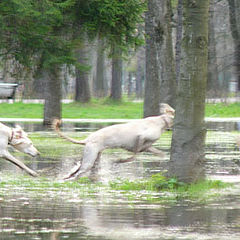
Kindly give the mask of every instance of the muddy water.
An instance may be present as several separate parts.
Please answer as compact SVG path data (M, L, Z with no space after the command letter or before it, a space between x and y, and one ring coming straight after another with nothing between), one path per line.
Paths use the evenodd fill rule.
M64 239L97 240L131 239L142 240L173 240L177 239L182 240L209 239L213 240L240 239L240 153L236 148L234 142L236 133L223 128L219 131L209 131L206 146L206 172L208 177L225 181L235 182L234 188L223 190L220 195L206 202L193 201L188 199L171 202L158 203L124 195L118 191L105 191L104 184L111 180L119 178L136 179L143 178L159 171L163 171L169 159L170 134L165 134L155 145L167 154L159 162L159 158L150 154L141 154L137 157L137 161L123 164L114 163L119 157L126 158L130 156L128 152L122 151L117 149L105 151L102 156L97 180L102 183L97 187L79 190L73 188L69 189L46 185L46 188L42 187L45 182L60 181L63 175L69 172L74 163L79 160L82 147L66 143L62 140L57 138L54 133L37 125L24 125L29 132L35 144L43 154L40 158L32 159L16 152L17 157L23 159L32 169L44 171L48 168L46 177L42 179L31 180L34 184L27 185L27 176L22 176L22 172L9 163L1 161L1 169L0 182L24 181L24 184L4 184L0 190L0 239L9 240L33 239L56 240ZM79 137L87 135L89 131L97 129L99 125L65 125L65 133L73 137ZM146 194L143 192L135 193L131 194Z

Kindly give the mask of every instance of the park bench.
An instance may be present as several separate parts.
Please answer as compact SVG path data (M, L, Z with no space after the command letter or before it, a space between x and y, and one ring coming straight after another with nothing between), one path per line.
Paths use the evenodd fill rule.
M18 86L18 84L14 83L0 83L0 99L14 99L15 95L16 89Z

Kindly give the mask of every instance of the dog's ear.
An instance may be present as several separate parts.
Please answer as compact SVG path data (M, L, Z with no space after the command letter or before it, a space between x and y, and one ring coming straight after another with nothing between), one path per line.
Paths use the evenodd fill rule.
M21 126L19 125L15 125L14 132L15 139L19 139L23 137L23 130Z
M23 137L23 132L22 128L16 128L12 131L14 131L14 137L15 139L19 139Z
M169 114L174 116L175 112L175 111L169 104L165 103L160 103L160 114Z
M17 124L16 126L15 124L15 129L20 130L22 130L22 127L21 126Z
M166 113L174 116L175 112L176 111L172 108L167 108L169 109L166 109L165 113L166 111Z

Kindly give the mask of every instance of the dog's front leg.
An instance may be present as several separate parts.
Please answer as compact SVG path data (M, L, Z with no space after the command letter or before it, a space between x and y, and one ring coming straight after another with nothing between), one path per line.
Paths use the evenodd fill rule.
M165 157L165 153L158 149L152 146L148 148L144 151L148 152L153 153L153 154L158 156L161 157Z
M13 156L7 151L5 150L6 151L2 151L0 154L0 156L7 160L11 162L23 170L27 171L26 172L32 176L38 176L38 174L34 171L29 168L23 163L19 160L17 159Z

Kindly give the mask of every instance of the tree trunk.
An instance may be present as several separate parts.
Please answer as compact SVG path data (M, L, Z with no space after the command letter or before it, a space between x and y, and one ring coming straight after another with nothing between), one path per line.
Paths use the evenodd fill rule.
M50 125L55 118L60 119L61 119L61 88L62 84L61 77L61 67L57 66L55 66L50 69L48 69L44 71L46 84L45 85L45 90L44 95L45 93L44 118L44 125Z
M173 53L172 29L171 24L171 18L172 12L171 5L171 1L167 0L161 1L162 5L160 14L160 22L162 23L163 35L163 40L161 48L160 59L162 70L161 77L162 75L160 86L160 102L163 103L167 103L171 106L175 108L176 102L176 96L177 86L175 68L175 61Z
M133 95L133 74L134 73L130 72L128 74L128 88L127 95L128 93L128 98L131 98Z
M94 93L95 97L99 98L106 97L108 93L108 88L106 70L105 58L104 47L104 41L102 40L98 40L97 51L97 65L96 74L94 82Z
M145 52L144 48L141 48L139 52L137 54L137 65L136 82L136 97L139 99L143 98L143 88L145 76L145 57L142 56L145 56Z
M169 170L169 176L176 177L181 181L186 182L193 182L199 180L204 177L204 159L205 161L204 150L205 138L206 132L204 120L205 101L205 97L207 74L207 62L208 30L208 20L209 0L184 0L184 37L182 43L182 55L181 76L179 84L176 108L175 125L174 123Z
M175 59L176 65L175 63L176 80L178 84L180 80L180 76L181 58L181 44L182 40L183 22L183 0L178 0L177 13L177 29L176 36Z
M236 74L238 82L238 90L240 90L240 5L239 0L228 0L229 5L230 23L232 35L234 42L234 49L235 47L234 56L235 60L234 61L234 65L236 70Z
M215 38L214 19L214 0L210 0L209 22L209 35L208 42L209 40L208 47L208 69L207 88L207 96L210 98L214 97L218 97L220 93L220 88L218 80L218 71L217 64L216 45Z
M144 117L152 116L155 115L159 115L159 104L160 82L160 76L161 76L160 72L159 51L159 41L162 41L162 34L161 29L158 28L159 23L158 20L159 5L156 0L148 0L148 11L146 12L145 23L145 31L147 36L146 39L146 78L145 83L144 106Z
M122 99L122 76L123 66L122 55L121 48L120 50L117 46L113 46L113 50L112 67L112 78L111 91L110 98L118 101Z
M170 0L148 0L148 10L146 14L146 19L145 30L147 35L146 46L146 76L145 87L144 110L144 117L159 115L159 102L165 102L174 105L176 95L176 81L174 65L172 44L171 29L171 15Z
M89 72L86 70L81 70L77 68L76 69L76 80L75 97L75 101L81 102L84 103L89 102L91 98L90 88L89 79ZM84 44L84 46L80 49L77 50L76 53L78 61L79 64L83 66L88 66L89 63L88 58L88 48L86 44Z

